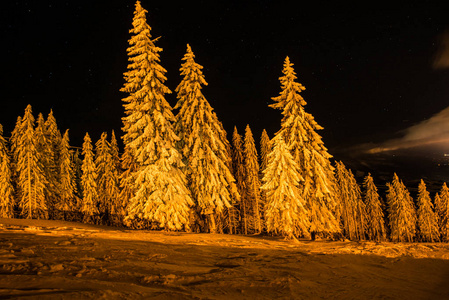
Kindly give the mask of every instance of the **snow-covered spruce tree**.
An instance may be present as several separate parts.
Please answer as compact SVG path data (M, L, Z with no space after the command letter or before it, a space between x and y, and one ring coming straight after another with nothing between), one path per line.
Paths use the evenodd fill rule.
M249 125L247 125L245 130L244 145L244 158L245 162L246 176L245 180L246 184L247 200L249 204L253 222L252 226L254 231L257 233L261 233L263 228L262 219L263 210L261 213L263 206L260 190L259 168L257 151L255 145L254 139Z
M106 184L107 180L110 175L112 160L110 145L107 139L107 133L103 132L100 138L95 145L95 155L96 177L98 200L98 206L99 212L103 218L107 218L109 207L111 200L109 196L107 191Z
M59 182L59 192L60 198L57 204L56 209L64 214L64 220L72 220L73 218L71 216L76 207L76 196L75 198L76 188L75 175L74 164L72 158L72 154L70 150L69 130L67 129L63 135L59 149L59 162L58 166L59 168L58 172L60 181Z
M438 222L441 236L441 240L445 242L449 242L449 189L444 181L440 193L436 195L435 200L435 209L438 216Z
M282 235L289 238L304 237L310 236L309 230L310 226L310 221L306 207L306 201L303 197L302 192L299 190L300 182L304 180L300 174L299 166L294 160L281 135L277 135L273 140L274 146L273 151L268 155L269 163L264 171L263 184L261 188L266 192L267 202L265 206L265 219L267 231Z
M14 197L14 188L12 182L12 176L11 161L8 149L6 140L3 136L3 128L0 123L0 218L14 218L14 206L15 202Z
M83 215L83 221L89 223L94 223L97 221L95 219L99 212L98 209L98 197L97 176L92 144L91 139L88 133L85 134L83 145L83 149L82 151L83 157L81 183L83 191L83 198L82 196L80 211Z
M129 219L137 218L147 220L156 226L170 230L179 230L188 229L190 207L194 204L187 186L185 175L181 170L183 166L182 157L175 147L179 139L174 131L172 123L175 119L171 107L165 98L165 94L172 92L164 85L166 71L160 64L159 52L163 50L155 45L150 33L151 29L146 20L146 10L142 8L140 1L137 1L135 6L132 34L127 51L129 58L128 71L123 74L126 82L121 91L130 94L123 100L126 115L123 119L123 125L125 151L128 151L131 159L130 166L135 165L135 171L129 174L133 178L121 182L125 184L133 184L133 196L129 201L127 209Z
M260 178L261 182L263 177L263 172L268 164L268 155L271 151L271 143L268 135L265 129L263 129L260 140L260 163L261 161L259 174ZM264 190L261 190L261 201L262 203L266 203L266 195Z
M102 215L105 222L108 221L112 222L112 216L116 216L119 207L118 202L119 191L118 182L118 173L111 148L111 144L107 140L107 133L102 133L100 138L96 144L96 157L95 161L97 177L97 186L98 196L99 210Z
M342 161L336 163L336 170L337 190L339 195L338 199L337 208L344 235L351 240L360 240L365 238L366 222L366 208L364 202L363 202L360 188L355 179L351 171L346 168Z
M50 146L53 163L52 170L53 170L52 174L59 182L59 169L58 167L60 163L60 147L62 140L62 136L57 126L56 120L51 109L45 122L45 134Z
M61 200L60 189L60 182L61 180L59 172L59 163L60 149L62 140L61 135L57 127L55 119L51 110L46 121L41 114L38 115L36 129L35 129L38 142L38 150L41 154L41 164L43 165L47 184L45 187L45 193L47 205L49 212L50 218L55 218L59 219L63 218L64 212L60 210L61 206L58 202Z
M364 188L363 200L364 198L366 209L366 221L367 225L366 230L367 236L369 240L380 242L386 240L386 232L384 216L381 202L380 197L378 193L377 188L374 183L373 179L370 173L364 178L363 186Z
M425 182L421 179L421 181L418 187L418 192L417 207L418 205L417 214L417 224L419 235L419 240L426 242L430 242L439 241L439 234L438 219L434 211L433 206L429 193L426 188Z
M235 177L238 191L240 195L240 201L237 205L240 212L241 220L241 225L242 227L241 232L248 235L249 223L248 219L249 217L249 205L247 201L246 193L246 184L245 180L246 176L246 172L244 158L243 142L241 137L236 127L234 127L233 135L232 140L232 157L234 177Z
M399 179L395 173L391 183L387 183L388 190L387 195L387 201L389 217L390 233L390 239L395 242L411 242L414 240L416 233L416 211L414 205L413 200L404 184Z
M45 122L45 133L47 137L51 144L52 149L54 154L54 159L56 163L58 162L60 149L60 144L62 140L62 136L57 126L57 123L52 110L50 110L50 111Z
M39 113L36 122L35 131L35 135L37 142L37 150L39 153L40 165L42 165L46 180L44 188L45 199L50 219L59 219L61 218L60 214L55 211L57 199L56 195L57 187L57 180L54 175L54 167L53 152L51 148L51 145L45 134L45 121L42 113Z
M189 45L187 45L187 51L183 59L184 62L181 67L182 80L176 89L178 101L174 109L180 109L176 117L175 130L180 139L179 146L186 160L186 173L192 195L199 208L202 215L209 217L209 232L217 232L215 222L220 214L227 208L231 208L234 201L238 201L239 196L233 175L229 169L228 160L228 154L226 134L221 124L209 103L201 91L203 85L207 85L202 70L202 66L195 62L194 54Z
M18 186L20 193L19 207L21 211L22 216L26 218L39 218L48 219L48 211L45 199L45 194L44 190L47 183L38 148L38 143L34 126L35 121L30 104L25 108L25 113L17 133L17 143L14 147L17 151L17 163L16 167L18 176Z
M146 95L136 93L143 88L147 72L143 71L139 73L139 69L142 69L144 56L146 45L152 50L149 54L149 59L157 59L159 62L159 56L156 51L160 52L163 49L155 47L154 42L149 34L151 28L147 25L145 13L141 5L139 0L136 4L133 21L133 28L130 32L134 34L129 42L131 46L127 49L129 62L128 67L129 71L124 73L124 77L126 81L125 85L120 91L131 94L127 97L122 99L125 110L125 117L121 119L124 125L122 129L124 133L122 137L124 144L124 151L121 157L121 166L122 172L119 179L120 185L120 194L119 196L123 203L126 211L124 215L128 216L128 209L131 199L136 195L135 186L135 178L133 175L143 163L137 163L137 157L134 153L131 143L142 131L135 128L136 119L129 120L130 117L139 113L139 107L144 101ZM142 218L136 220L133 212L132 216L133 220L127 218L126 223L128 226L141 228L145 226ZM164 75L166 70L159 66L158 69L163 69L158 74ZM139 51L138 42L141 46ZM170 92L167 87L166 92ZM148 33L147 37L144 32ZM140 32L141 38L138 37Z
M294 159L299 167L300 173L304 180L300 182L298 188L302 191L303 195L307 202L307 208L309 212L310 222L310 231L314 233L331 234L335 234L340 232L340 228L337 220L334 214L336 207L336 199L334 169L330 161L331 156L327 151L321 138L316 131L323 129L314 119L309 113L305 112L304 107L307 103L299 93L306 89L299 83L295 82L296 78L296 73L294 72L293 65L287 57L284 63L283 71L284 76L280 77L282 91L278 97L272 97L275 103L270 105L270 107L282 110L283 118L281 122L281 129L275 134L282 136L291 152Z
M263 171L266 167L268 163L268 154L271 152L270 139L265 129L263 129L260 141L260 157L261 163L260 167L262 176L263 178Z

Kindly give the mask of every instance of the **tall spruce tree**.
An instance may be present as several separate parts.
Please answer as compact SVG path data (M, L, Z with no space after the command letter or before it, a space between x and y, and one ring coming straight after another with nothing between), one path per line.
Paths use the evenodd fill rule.
M296 237L306 237L310 236L309 230L310 226L310 222L306 205L306 201L303 197L302 192L299 190L300 182L304 180L300 174L299 166L294 160L281 135L274 137L274 148L268 157L269 163L264 171L263 184L261 188L266 192L267 202L265 206L265 216L267 231L276 233L291 238L296 239Z
M57 180L54 175L54 164L53 153L50 142L45 134L45 120L42 114L43 113L39 113L36 121L35 134L37 142L37 150L39 153L39 164L42 165L46 180L46 183L44 187L44 191L46 204L49 211L49 218L60 218L59 214L55 212L56 204L57 200L56 193Z
M58 128L57 123L52 110L50 110L50 111L45 122L45 133L49 142L50 142L53 154L55 165L59 165L60 145L62 140L62 136L61 133ZM55 173L57 173L57 168L54 169L56 169Z
M18 176L18 185L20 197L19 204L22 216L26 218L39 218L48 219L48 211L46 202L44 189L47 184L43 166L41 163L41 154L38 149L38 143L34 126L35 121L30 104L25 108L25 113L17 132L17 143L14 147L17 151L17 163L16 167Z
M151 29L146 20L146 10L142 8L140 1L137 1L135 6L132 34L127 51L129 59L128 71L124 73L125 84L121 91L129 94L123 101L126 115L123 119L123 124L125 151L131 160L127 166L136 169L127 174L133 178L122 180L122 184L133 184L133 196L129 201L128 210L128 219L138 218L147 220L154 225L170 230L180 230L188 228L190 206L194 204L186 185L185 176L181 170L183 166L181 154L177 151L175 145L179 140L173 129L172 123L175 119L171 107L165 98L165 94L172 92L164 85L166 71L160 64L159 52L163 49L156 47L150 33Z
M427 192L426 186L422 178L418 188L418 196L417 203L418 207L417 212L417 224L419 235L419 240L427 242L433 242L439 240L439 233L438 220L436 215L433 209L433 205L428 191Z
M252 217L253 223L253 230L257 233L261 233L263 228L262 220L262 216L263 212L261 212L263 205L261 197L260 188L259 170L258 157L253 136L249 125L247 125L245 130L244 145L244 154L246 174L246 178L245 178L247 194L247 200L250 205L250 209Z
M449 189L444 181L441 189L439 194L436 195L435 200L435 209L438 216L438 222L441 236L441 240L445 242L449 242Z
M366 207L364 202L363 202L360 188L356 181L354 176L351 171L347 169L345 165L341 161L336 163L336 172L337 188L339 196L339 201L337 206L338 212L344 233L349 240L360 240L365 238L366 222Z
M282 110L283 118L281 122L281 129L275 134L282 136L291 152L294 159L299 166L300 173L304 180L300 182L298 188L303 192L303 196L307 202L307 208L309 212L311 226L310 231L326 234L340 233L340 228L337 220L334 214L337 204L336 199L334 169L330 162L331 155L327 151L321 138L316 131L323 129L314 119L309 113L305 112L304 107L307 104L300 94L305 88L301 84L296 82L296 73L294 72L293 65L287 56L284 63L283 75L280 79L282 91L278 97L272 97L275 103L270 105L270 107Z
M97 177L97 181L99 208L100 212L104 215L105 219L112 221L112 217L116 218L116 217L119 212L120 205L118 203L119 192L118 179L118 172L116 166L116 161L114 161L113 152L111 145L107 140L107 133L102 133L100 138L96 144L96 156L95 161Z
M58 167L60 164L60 153L61 149L60 146L62 141L62 137L61 133L58 128L57 123L52 110L51 109L44 124L45 126L45 135L50 146L51 156L51 160L52 166L50 166L50 172L52 177L55 178L55 182L59 182L60 180L59 168ZM59 197L58 190L59 192L59 188L56 184L53 188L55 189L54 193L56 197Z
M175 130L180 139L179 146L186 160L186 172L191 192L195 201L199 207L201 214L210 217L209 232L216 232L215 220L227 208L231 208L234 201L238 200L239 196L234 178L229 168L228 142L223 128L212 108L201 91L203 85L207 85L202 70L202 66L195 62L195 55L188 44L187 51L183 58L184 62L181 67L182 80L176 89L178 101L174 109L180 109L176 117Z
M112 158L110 146L109 142L107 140L107 133L103 132L100 138L95 145L95 160L97 189L98 199L98 206L100 214L107 215L109 211L109 207L111 202L111 198L109 194L106 186L107 186L108 177L110 177L110 173L112 168Z
M76 206L76 196L75 198L76 188L75 175L74 164L72 158L72 154L70 150L69 130L67 129L64 134L62 138L60 147L59 152L60 157L59 162L59 170L58 172L60 180L59 185L59 191L60 199L58 202L57 209L61 211L66 215L64 219L67 219L67 214L73 212Z
M268 164L268 156L271 151L271 142L269 137L265 129L263 129L260 140L260 173L259 171L260 177L261 182L263 178L263 172L266 168ZM266 194L264 190L261 190L261 202L263 203L267 203Z
M84 222L92 223L96 222L96 216L99 212L98 210L97 173L94 158L92 143L91 139L88 133L86 133L83 144L83 148L82 152L83 156L81 183L83 191L83 196L80 211L83 215Z
M366 210L366 220L367 224L366 231L368 239L379 242L386 240L386 230L385 225L384 214L382 209L382 205L378 191L373 179L370 173L368 173L363 182L364 192L363 197L365 202Z
M395 242L411 242L414 240L416 233L416 211L414 205L413 200L404 184L399 179L395 173L391 183L387 183L388 190L387 195L387 200L389 216L390 234L391 240Z
M3 128L0 123L0 218L14 218L14 206L15 202L14 195L14 189L12 181L12 176L11 161L8 149L6 140L3 136Z
M238 191L241 197L238 206L240 213L241 219L242 233L248 234L249 224L248 220L249 214L249 204L247 200L246 193L246 184L245 180L246 176L246 171L244 159L244 154L242 137L238 132L237 127L234 127L233 135L232 140L232 157L234 177L235 177Z

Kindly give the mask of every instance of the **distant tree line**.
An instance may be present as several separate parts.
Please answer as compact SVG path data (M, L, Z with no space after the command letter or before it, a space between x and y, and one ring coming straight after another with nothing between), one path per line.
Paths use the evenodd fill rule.
M161 48L156 46L146 19L146 11L137 0L128 48L128 71L124 73L125 84L121 90L127 95L124 99L123 136L124 149L120 155L114 130L109 140L105 132L94 145L86 132L81 153L70 146L68 129L62 135L51 110L46 120L41 113L34 119L31 105L27 105L23 117L19 117L10 138L6 141L0 124L0 217L9 218L15 217L64 220L138 228L234 234L255 234L266 233L284 236L289 239L322 237L362 240L406 242L419 241L428 242L449 241L449 192L446 182L432 200L422 179L416 202L396 174L388 187L385 200L381 198L370 174L364 178L363 184L359 185L351 171L341 162L333 163L318 131L323 129L305 109L306 102L300 94L306 88L296 81L297 77L290 59L286 57L280 79L281 91L270 106L281 111L283 117L278 131L271 140L264 129L257 148L250 126L246 127L242 137L235 127L230 143L227 138L227 133L201 89L208 84L190 46L183 57L180 71L183 78L175 90L177 102L173 109L164 96L172 92L164 83L166 70L159 64Z

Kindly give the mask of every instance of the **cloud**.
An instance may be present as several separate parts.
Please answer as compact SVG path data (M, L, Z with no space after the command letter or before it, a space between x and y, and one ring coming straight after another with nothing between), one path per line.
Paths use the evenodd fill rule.
M434 69L445 69L449 68L449 30L447 30L440 36L439 41L439 48L435 57L433 64Z
M401 138L390 140L375 146L370 147L367 152L372 153L377 153L387 151L425 146L438 146L444 144L449 146L449 106L436 114L429 119L408 128L403 131L403 137Z

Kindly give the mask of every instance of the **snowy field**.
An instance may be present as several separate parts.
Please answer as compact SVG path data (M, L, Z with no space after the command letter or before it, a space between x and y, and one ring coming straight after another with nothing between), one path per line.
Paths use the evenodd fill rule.
M206 234L172 233L126 230L116 228L58 221L0 219L0 299L139 299L144 298L167 299L358 299L449 299L449 245L438 243L396 243L305 241L294 243L273 237Z

